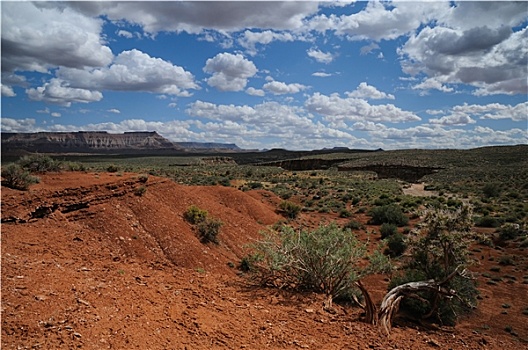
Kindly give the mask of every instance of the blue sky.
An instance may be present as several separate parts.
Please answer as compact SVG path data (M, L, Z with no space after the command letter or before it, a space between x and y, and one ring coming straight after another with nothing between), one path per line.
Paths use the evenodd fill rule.
M527 144L528 138L528 32L528 2L413 1L409 2L278 2L274 1L202 2L15 2L1 1L2 32L1 123L3 132L102 130L114 133L153 130L173 141L235 143L244 149L316 149L334 147L399 149L404 148L469 148L493 145Z

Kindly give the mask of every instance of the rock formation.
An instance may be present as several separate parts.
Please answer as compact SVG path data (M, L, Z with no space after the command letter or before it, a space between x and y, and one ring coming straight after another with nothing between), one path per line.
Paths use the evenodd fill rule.
M126 132L122 134L115 134L102 131L81 131L77 132L48 132L26 133L1 133L2 150L3 154L20 151L47 153L147 153L154 151L164 153L205 151L209 152L222 151L241 151L236 145L232 144L209 143L171 142L154 131L134 132Z

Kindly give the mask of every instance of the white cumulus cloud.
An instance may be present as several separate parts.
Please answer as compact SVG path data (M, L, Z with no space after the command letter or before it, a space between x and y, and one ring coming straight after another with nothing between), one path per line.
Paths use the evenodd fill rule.
M319 77L328 77L332 76L332 74L324 72L316 72L312 73L312 76Z
M162 31L185 32L193 34L201 33L205 30L210 29L222 32L233 32L248 28L262 28L282 30L289 29L297 29L303 27L303 19L317 12L319 5L315 2L275 2L237 1L233 2L221 1L204 2L198 1L178 1L144 2L135 1L131 2L107 2L95 5L77 2L69 3L68 6L89 15L98 15L105 14L111 20L123 20L141 26L145 32L155 34Z
M101 36L103 22L101 19L88 17L66 8L61 10L54 8L39 8L39 3L23 2L2 2L2 28L1 32L2 46L2 71L28 70L46 73L48 69L61 66L75 68L107 66L112 60L113 55L109 47L105 45Z
M420 94L423 95L427 94L430 90L437 90L443 92L453 92L455 88L449 87L447 86L440 81L441 80L435 77L431 77L433 78L428 78L421 82L421 83L413 85L412 88L414 90L421 90Z
M393 122L391 123L418 121L422 119L411 111L406 111L392 104L376 105L369 104L366 100L352 97L343 98L336 94L332 94L328 96L319 93L315 93L305 101L305 106L308 111L322 115L327 121L343 127L346 122L366 121L379 122Z
M460 125L475 124L477 119L490 119L494 120L509 119L516 122L520 122L523 121L528 122L528 102L524 102L513 106L496 103L484 104L486 105L470 104L465 103L462 105L458 105L454 106L447 111L447 115L442 117L428 120L430 124L446 125ZM437 115L445 113L442 111L434 111Z
M246 93L253 96L264 96L265 94L265 92L261 89L256 89L252 87L250 87L246 89Z
M373 40L378 41L395 39L401 36L411 33L422 25L448 12L450 8L448 2L383 2L373 1L368 3L365 9L355 14L338 16L333 14L328 16L323 14L315 16L309 20L307 25L310 29L322 32L329 31L333 31L338 35L344 35L350 40Z
M130 32L125 30L119 30L115 33L119 36L123 37L128 38L128 39L133 38L134 35Z
M411 35L407 42L398 51L402 59L401 61L403 72L415 77L425 73L426 77L422 84L415 85L414 89L437 89L444 92L452 91L445 84L465 84L475 87L474 95L509 94L528 94L528 83L526 79L528 67L526 59L528 55L527 36L527 27L514 32L514 27L526 18L526 4L509 2L462 2L450 10L450 15L439 21L439 25L432 27L428 26ZM483 14L482 19L475 14ZM470 14L471 10L476 12Z
M263 84L263 89L269 91L275 95L290 94L295 94L307 89L307 86L301 84L295 83L287 84L283 82L273 81Z
M227 140L232 140L244 135L241 145L248 145L274 147L283 147L287 144L289 149L313 149L318 146L323 147L332 147L337 144L344 145L361 145L365 147L369 143L365 140L357 138L349 133L313 120L312 116L300 107L282 105L276 102L265 102L254 106L242 105L219 105L202 101L196 101L188 106L186 113L193 117L210 120L206 122L195 120L194 125L215 135L224 134ZM249 144L247 140L252 140Z
M1 84L1 95L4 96L8 97L12 97L16 96L16 94L11 86L6 86L8 85Z
M32 118L19 119L15 119L6 117L2 117L0 120L2 132L15 132L17 133L36 132L41 130L36 126L36 120Z
M207 79L207 83L211 86L216 88L221 91L242 91L246 86L249 78L253 77L258 71L254 63L247 59L241 54L221 53L207 60L203 71L213 75Z
M200 89L199 85L194 80L194 76L182 68L162 59L152 57L138 50L134 49L129 51L124 51L118 55L110 66L101 68L86 69L66 68L62 67L57 70L57 78L53 78L42 86L25 90L31 100L42 101L66 106L70 106L72 102L91 102L100 101L103 97L102 90L121 91L138 91L181 96L190 96L189 89Z
M100 101L103 97L102 92L79 88L73 88L66 82L60 79L54 78L40 87L27 89L26 92L30 99L36 101L42 101L69 107L74 102L86 103Z
M373 99L389 99L393 100L395 99L394 95L379 91L378 89L373 86L369 85L365 82L361 82L357 89L352 92L348 92L347 95L354 98Z
M460 113L465 113L481 119L493 119L497 120L502 119L510 119L513 121L528 121L528 102L524 102L513 106L511 105L506 105L498 103L494 103L483 105L471 105L465 104L452 107L453 112Z
M245 48L250 55L256 55L256 44L267 45L274 41L289 42L296 40L296 39L292 34L288 32L280 33L269 30L267 30L260 32L255 32L246 30L238 41L241 46Z
M431 124L435 124L448 126L451 125L460 126L470 124L474 124L477 122L468 115L464 113L456 113L454 114L453 114L436 119L430 119L429 122Z
M322 51L315 49L311 49L307 51L308 56L315 59L318 62L327 64L332 62L334 60L334 56L330 53L326 53Z

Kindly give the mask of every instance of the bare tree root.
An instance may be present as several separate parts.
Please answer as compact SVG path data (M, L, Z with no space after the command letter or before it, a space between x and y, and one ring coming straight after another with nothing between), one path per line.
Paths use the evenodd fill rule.
M474 308L475 306L464 300L457 295L455 290L445 288L444 285L446 284L457 275L466 278L472 278L466 269L461 270L462 266L459 266L454 270L439 283L434 280L411 282L395 287L387 293L383 299L378 315L379 325L385 332L389 336L393 317L399 309L399 305L403 298L416 298L423 300L416 292L423 291L435 292L435 298L430 315L436 311L440 297L455 298L465 304L469 307Z
M405 297L415 293L421 290L430 290L435 284L435 280L428 280L430 281L411 282L398 286L389 291L383 299L379 313L379 325L385 332L388 336L390 334L392 319L395 313L398 311L401 300Z

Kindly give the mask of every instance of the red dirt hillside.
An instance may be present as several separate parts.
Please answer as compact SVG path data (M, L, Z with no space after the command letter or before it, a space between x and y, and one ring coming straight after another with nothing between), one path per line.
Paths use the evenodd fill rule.
M466 321L461 327L427 330L413 326L395 327L389 338L379 333L376 328L361 322L361 309L337 305L335 314L322 311L322 296L258 288L241 275L236 267L246 252L246 245L259 238L259 232L283 218L276 213L277 197L265 191L243 192L231 187L212 186L204 187L178 185L171 180L150 176L145 184L137 174L83 173L42 174L41 182L25 192L2 188L2 266L2 319L1 348L6 349L273 349L519 349L524 345L507 334L474 332L478 321ZM183 219L183 213L192 204L208 211L211 216L222 221L218 245L200 243L191 225ZM377 295L386 288L386 282L373 279L364 282ZM144 195L137 195L140 186L147 187Z

